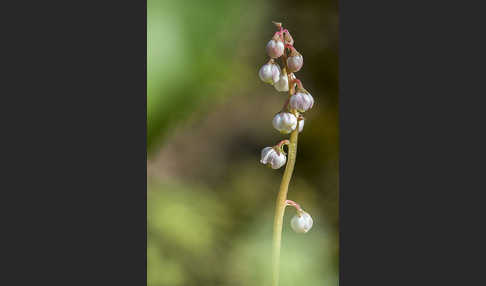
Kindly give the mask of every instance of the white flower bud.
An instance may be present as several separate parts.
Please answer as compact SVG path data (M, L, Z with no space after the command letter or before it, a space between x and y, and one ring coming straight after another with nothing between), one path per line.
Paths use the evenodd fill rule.
M303 211L304 212L297 213L291 220L291 228L297 233L305 233L309 231L312 227L313 223L313 221L311 217L307 212Z
M308 93L304 91L299 91L292 95L290 99L289 104L292 110L293 109L297 110L300 112L304 112L313 107L314 101L313 97Z
M279 66L277 64L273 63L268 63L264 65L263 65L259 71L259 76L262 81L266 83L273 84L279 81L281 70Z
M284 44L281 40L277 40L273 39L269 41L266 47L266 51L268 55L272 58L278 58L283 55L284 51Z
M293 131L297 126L297 120L296 116L291 113L286 112L283 112L276 114L273 119L272 122L273 127L283 134L287 134Z
M286 156L282 151L279 155L277 152L273 147L266 147L262 150L261 154L261 158L260 162L263 164L268 165L273 169L278 169L285 165L286 161Z
M304 119L302 119L298 121L298 127L299 133L302 132L304 125Z
M280 92L287 92L289 89L288 78L287 74L284 69L280 76L279 81L274 84L275 89Z
M287 66L289 70L289 72L296 72L300 70L302 68L303 64L303 59L302 55L299 54L294 56L289 56L287 59Z

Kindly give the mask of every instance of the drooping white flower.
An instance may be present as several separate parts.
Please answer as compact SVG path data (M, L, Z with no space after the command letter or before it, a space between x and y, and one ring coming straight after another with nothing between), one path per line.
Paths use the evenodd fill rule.
M313 107L314 101L313 97L308 92L304 91L299 91L292 95L289 102L289 104L291 109L294 109L299 111L300 112L304 112Z
M280 40L272 39L267 43L266 50L267 54L272 58L278 58L283 55L284 51L284 43Z
M307 212L303 211L302 212L298 212L291 220L291 228L297 233L305 233L309 231L312 228L313 222L312 218Z
M280 74L279 81L274 84L275 89L280 92L286 92L289 90L289 86L288 77L285 68L284 68L282 73Z
M272 85L279 81L281 72L280 66L272 62L269 62L261 67L259 71L259 76L262 81L266 83L272 84Z
M278 153L273 147L264 147L266 148L262 149L260 162L265 165L269 166L273 169L278 169L285 165L286 161L286 155L282 152Z
M287 62L288 72L296 72L300 70L302 68L303 64L303 57L300 53L295 50L295 48L291 47L291 50L290 55L287 59Z
M289 56L287 59L287 65L289 69L290 72L296 72L300 70L302 68L303 64L303 59L302 55L298 55L294 56Z
M273 117L272 123L273 127L283 134L287 134L293 131L297 126L297 119L295 115L291 113L287 112L281 112L277 114Z

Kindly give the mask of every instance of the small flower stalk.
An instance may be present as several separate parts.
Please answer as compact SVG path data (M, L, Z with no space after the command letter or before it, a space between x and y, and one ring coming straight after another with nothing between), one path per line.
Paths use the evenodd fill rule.
M286 204L287 206L291 206L295 208L297 212L295 216L292 218L291 223L291 228L297 233L305 233L309 231L312 227L313 223L312 217L300 207L300 205L295 202L291 200L286 200Z
M278 29L265 47L268 60L259 70L258 75L263 82L273 86L277 92L288 92L288 96L281 110L273 117L272 124L275 129L282 134L290 134L290 138L281 141L272 147L266 147L262 149L260 162L275 170L285 166L284 171L276 202L273 232L272 279L272 286L278 286L281 239L284 213L286 206L294 206L297 211L295 216L291 219L290 226L297 233L306 233L312 228L313 220L309 213L303 210L297 203L287 199L288 188L292 175L296 159L298 135L303 131L305 119L303 114L311 109L314 104L314 98L304 87L302 83L295 74L303 68L303 56L294 48L294 40L289 31L283 28L281 23L273 22ZM287 154L283 149L287 145Z

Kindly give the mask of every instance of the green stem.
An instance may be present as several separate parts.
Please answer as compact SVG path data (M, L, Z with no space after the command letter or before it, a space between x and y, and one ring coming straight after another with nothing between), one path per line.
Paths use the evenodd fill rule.
M272 272L272 286L278 286L279 277L281 241L284 213L286 204L288 188L293 172L296 159L298 135L298 127L291 133L290 142L288 146L288 157L286 166L280 186L276 204L273 229L273 239Z
M286 167L283 175L278 194L276 204L273 229L272 263L272 286L278 286L279 279L280 257L281 243L283 220L285 208L287 204L286 202L287 198L288 188L293 172L296 159L298 135L299 136L298 125L291 134L289 143L288 144L288 155ZM287 102L292 94L292 90L291 85L293 85L290 73L288 73L289 95ZM288 71L287 62L287 55L285 51L282 58L285 70Z

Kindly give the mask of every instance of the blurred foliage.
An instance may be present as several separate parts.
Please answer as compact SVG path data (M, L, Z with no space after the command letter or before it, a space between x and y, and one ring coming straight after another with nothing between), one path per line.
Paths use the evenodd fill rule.
M264 48L274 31L272 20L281 21L294 37L296 48L304 55L304 67L297 75L315 98L317 104L306 116L306 125L300 137L296 167L289 191L289 198L299 202L313 217L315 225L309 233L301 236L290 231L289 222L294 213L291 208L286 212L282 248L281 285L337 285L339 240L338 207L338 24L337 1L294 1L218 0L200 1L148 0L147 116L148 178L148 216L147 277L149 286L206 285L268 285L270 274L270 257L274 206L277 192L283 170L271 170L259 164L260 148L273 145L284 137L271 127L272 116L281 108L286 97L258 80L257 71L266 60Z
M217 0L204 1L194 0L178 1L148 0L147 15L148 19L147 28L148 33L147 90L148 135L147 139L150 152L154 142L165 134L170 124L184 118L193 110L209 100L214 100L224 95L224 93L214 91L221 88L222 82L227 84L236 80L241 68L234 53L238 48L238 31L242 29L244 24L244 19L237 20L243 5L248 5L252 2ZM250 12L258 14L257 11Z

